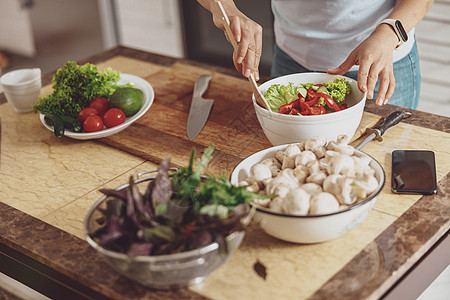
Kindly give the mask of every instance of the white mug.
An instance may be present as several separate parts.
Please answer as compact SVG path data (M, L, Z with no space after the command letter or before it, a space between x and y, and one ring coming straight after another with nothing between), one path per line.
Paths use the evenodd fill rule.
M41 80L41 70L38 68L34 68L30 69L20 69L9 72L0 77L0 82L7 100L13 107L16 112L21 113L31 112L33 110L32 106L35 104L39 97L42 85Z

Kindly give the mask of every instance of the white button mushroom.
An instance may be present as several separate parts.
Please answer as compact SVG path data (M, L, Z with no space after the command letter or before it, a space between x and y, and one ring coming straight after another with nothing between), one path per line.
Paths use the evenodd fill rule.
M309 175L310 174L308 169L305 165L301 165L301 164L297 166L296 166L293 172L294 175L297 179L300 184L305 182L305 180Z
M329 162L328 169L327 167L328 174L341 174L346 176L350 176L350 177L355 175L355 169L354 162L351 156L345 155L346 154L342 154L331 158Z
M254 192L259 192L260 190L260 188L257 182L240 181L238 185L241 186L247 186L246 189L247 191Z
M267 165L269 168L272 174L272 177L278 176L277 175L281 169L281 163L275 158L268 158L264 160L260 163Z
M290 214L297 215L307 215L310 207L310 200L311 196L304 190L300 188L295 188L297 189L292 190L287 194L283 203L283 211Z
M312 151L306 150L304 151L303 151L298 155L296 156L295 161L295 166L302 165L308 165L306 164L310 161L313 161L317 159L315 155Z
M297 144L297 145L302 152L303 150L304 152L305 148L306 141L303 141Z
M331 150L344 154L351 156L354 152L354 148L345 142L347 138L345 135L342 135L337 138L336 142L332 141L329 142L327 146L327 150Z
M324 214L331 213L335 212L339 210L339 204L334 195L326 192L322 192L312 197L310 203L310 214Z
M285 176L279 176L275 178L274 178L268 182L266 186L265 191L267 195L277 195L283 197L292 189L297 187L298 183L291 180L289 177Z
M298 185L298 182L296 176L294 174L294 169L290 169L284 169L280 171L276 177L285 177L287 181L295 182L296 185Z
M319 166L321 170L327 170L329 165L329 162L333 156L334 157L340 155L340 153L335 151L329 150L328 149L325 153L325 156L319 160Z
M334 194L338 185L338 179L343 178L343 175L337 174L331 174L324 180L323 185L323 191L328 192Z
M367 195L371 194L373 192L377 189L378 185L378 180L371 174L367 174L367 173L362 175L355 178L355 184L363 189Z
M266 198L264 199L254 199L252 202L257 205L263 207L268 208L271 204L271 203L273 200L274 199Z
M308 176L305 181L308 183L315 183L319 185L322 185L323 182L327 176L327 174L326 173L322 171L318 171L318 172L313 173Z
M371 160L371 158L367 156L362 156L360 157L356 156L352 156L352 158L354 161L355 168L356 174L354 175L359 176L361 176L365 174L373 175L375 172L375 170L370 167L369 164Z
M304 190L309 194L312 196L317 194L323 192L323 190L321 186L315 183L306 183L300 186L300 188Z
M282 197L274 197L270 203L269 208L274 211L276 212L283 213L283 206L285 199Z
M258 164L253 165L250 170L250 177L255 179L256 182L260 182L264 180L265 179L270 178L272 177L272 173L270 169L267 165L260 163L256 163Z
M318 160L310 160L306 165L307 168L310 174L315 173L321 171L320 167L319 162Z
M358 199L352 192L353 189L355 185L354 179L345 177L342 177L337 179L337 183L335 192L333 193L341 204L346 205L350 205L355 203Z
M321 158L325 156L326 149L325 146L327 142L325 138L321 137L314 137L310 139L308 139L305 143L305 150L307 150L311 151L315 154L317 158Z
M277 150L275 154L275 158L281 163L279 164L283 163L284 157L285 155L283 150Z
M282 163L282 169L291 168L292 170L295 166L295 157L301 153L301 152L298 146L294 144L291 144L287 146L284 152L284 159Z

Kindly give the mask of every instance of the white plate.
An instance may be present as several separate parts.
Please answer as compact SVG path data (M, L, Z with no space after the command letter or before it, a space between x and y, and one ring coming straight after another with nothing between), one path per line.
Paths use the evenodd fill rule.
M87 133L82 132L78 133L67 130L65 130L64 135L65 136L76 139L84 140L102 138L114 134L123 130L129 126L147 112L154 100L154 91L151 85L147 81L140 77L134 75L128 74L121 74L120 79L117 84L120 85L124 85L128 83L134 87L142 90L144 94L144 98L143 105L139 111L132 116L127 118L125 122L117 126L110 128L106 128L100 131ZM40 113L40 119L43 125L49 130L53 132L53 126L49 126L44 120L44 115Z

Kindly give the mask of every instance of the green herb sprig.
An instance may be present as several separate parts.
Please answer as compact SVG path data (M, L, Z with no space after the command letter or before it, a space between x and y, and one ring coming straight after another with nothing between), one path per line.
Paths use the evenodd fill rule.
M105 189L99 191L108 196L107 203L109 208L103 211L102 227L91 235L102 246L108 249L125 253L131 256L169 254L193 249L205 246L215 241L222 245L226 248L225 238L234 231L241 231L245 229L246 221L251 216L249 202L258 199L269 197L248 191L246 186L234 187L224 175L218 178L202 175L212 157L214 148L211 144L204 152L201 158L197 160L197 168L194 169L195 148L192 150L189 165L181 168L173 174L169 174L169 159L165 159L161 164L157 175L149 184L144 194L140 194L131 176L128 189L120 191Z

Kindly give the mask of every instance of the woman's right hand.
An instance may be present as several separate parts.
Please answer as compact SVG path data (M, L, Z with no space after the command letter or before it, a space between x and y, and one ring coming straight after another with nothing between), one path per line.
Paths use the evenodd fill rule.
M223 0L221 2L228 17L229 18L231 30L237 43L237 49L234 49L233 56L233 62L238 72L242 73L243 76L248 77L253 73L256 80L259 80L259 66L262 50L262 27L238 10L233 1ZM207 1L211 5L208 7L203 4L205 1L199 0L199 2L205 7L209 8L213 16L213 21L216 26L224 31L227 40L231 43L229 38L226 33L223 19L218 7L212 4L212 1Z

